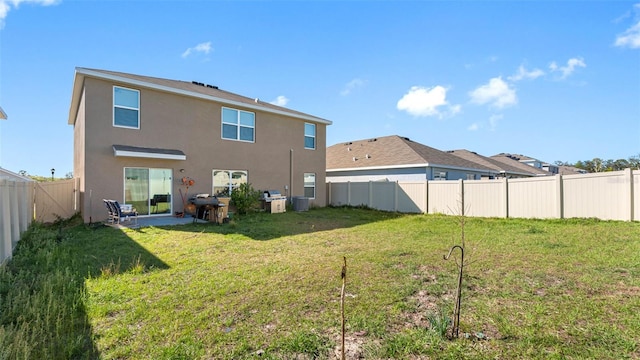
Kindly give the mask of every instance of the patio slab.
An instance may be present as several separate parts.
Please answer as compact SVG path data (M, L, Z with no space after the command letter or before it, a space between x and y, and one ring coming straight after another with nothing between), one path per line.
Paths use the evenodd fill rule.
M155 226L153 227L162 226L169 226L190 224L195 222L198 223L211 223L205 220L197 219L191 216L180 217L170 216L154 216L152 217L138 217L137 222L133 221L127 221L120 224L109 225L118 228L128 228L132 229L146 227Z

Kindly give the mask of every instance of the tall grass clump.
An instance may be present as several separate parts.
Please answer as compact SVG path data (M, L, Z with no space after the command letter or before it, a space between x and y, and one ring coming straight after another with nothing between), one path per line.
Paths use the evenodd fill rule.
M13 258L0 268L0 359L81 359L94 357L94 352L83 306L83 279L75 274L71 265L72 259L68 251L61 250L60 243L63 239L59 226L47 227L40 224L34 224L23 235L14 253Z

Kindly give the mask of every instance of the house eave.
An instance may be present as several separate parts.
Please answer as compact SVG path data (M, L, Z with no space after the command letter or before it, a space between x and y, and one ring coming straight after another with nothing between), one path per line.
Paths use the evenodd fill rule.
M68 122L70 125L74 124L78 109L80 98L80 94L85 77L89 77L112 81L130 85L142 87L170 93L217 102L222 104L241 107L264 112L291 117L320 124L331 125L332 121L309 115L292 113L275 109L268 108L258 105L230 100L218 97L156 84L148 82L100 72L84 68L76 68L70 112Z
M186 155L181 151L177 150L155 149L150 149L131 147L124 147L120 145L113 145L114 156L119 157L127 157L142 158L153 159L176 160L186 160Z
M7 115L2 108L1 106L0 109L0 120L7 120L8 116Z

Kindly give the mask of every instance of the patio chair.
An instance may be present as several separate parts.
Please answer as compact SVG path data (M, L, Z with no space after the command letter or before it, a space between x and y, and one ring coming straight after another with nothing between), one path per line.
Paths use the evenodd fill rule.
M104 199L103 200L103 201L108 211L108 216L107 221L109 224L113 224L117 222L118 216L117 210L115 208L112 200Z
M138 214L135 208L131 208L131 210L126 210L119 204L117 200L107 200L110 204L115 214L114 221L113 223L120 224L124 221L129 221L134 220L134 223L137 224L137 220Z

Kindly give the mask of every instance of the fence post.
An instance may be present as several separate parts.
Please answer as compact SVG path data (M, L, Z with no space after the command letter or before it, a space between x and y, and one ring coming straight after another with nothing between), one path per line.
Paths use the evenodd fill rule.
M627 168L623 171L625 171L625 177L628 182L629 180L629 200L628 204L629 208L628 209L628 220L630 221L634 221L634 215L635 217L634 210L634 183L633 172L632 168Z
M506 176L501 180L504 182L503 190L504 190L503 194L504 204L504 211L503 213L505 218L509 218L509 201L508 180Z
M428 184L428 180L425 180L424 185L425 183L425 187L424 206L425 211L424 209L425 214L428 214L429 212L428 208L429 204L429 195Z
M18 190L18 183L12 180L11 185L12 188L11 191L10 209L11 215L11 232L12 246L15 247L20 237L20 218Z
M327 184L327 189L328 205L332 205L332 184L333 183L329 182Z
M373 208L373 185L371 179L368 183L368 202L367 206Z
M461 207L460 211L462 213L459 215L464 216L465 216L465 212L464 185L464 181L463 179L459 179L459 192L461 201L460 205Z
M398 210L398 198L399 184L398 180L395 181L394 192L394 211L397 212Z
M4 260L9 259L12 255L13 244L12 243L11 228L10 199L11 194L9 188L9 181L7 180L0 179L0 203L0 216L1 214L0 222L2 234L0 235L2 250L0 253L0 263L4 262Z
M351 181L347 182L347 205L350 206L351 206Z
M562 175L558 174L556 176L555 174L556 184L555 198L556 200L556 214L558 219L563 219L564 217L564 207L563 184L563 179Z

